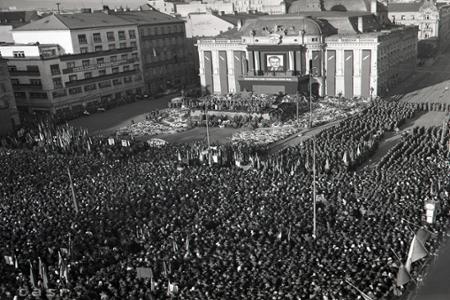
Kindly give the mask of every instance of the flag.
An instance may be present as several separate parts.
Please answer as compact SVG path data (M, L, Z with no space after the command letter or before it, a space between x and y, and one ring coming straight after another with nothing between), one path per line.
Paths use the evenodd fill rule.
M153 48L153 56L157 56L156 50L157 49Z
M356 154L358 158L361 154L360 145L358 144Z
M75 211L78 215L79 212L78 205L75 195L74 188L70 171L69 167L68 166L67 170L69 178L71 191L72 195L72 198Z
M347 283L359 292L363 299L364 300L373 300L370 296L366 294L355 286L348 281L346 280Z
M411 243L408 254L407 260L405 264L405 267L408 272L411 270L411 265L412 263L421 259L427 256L427 252L425 248L421 242L417 239L416 235L415 235Z
M111 145L115 145L115 141L114 138L108 138L108 144Z
M177 150L178 161L182 161L181 153L178 151Z
M42 274L41 276L44 289L48 289L48 280L47 273L45 267L45 266L42 262L41 264L41 269L40 273Z
M152 280L153 276L152 269L150 268L142 267L138 267L136 268L137 278L151 278Z
M343 157L343 159L342 159L345 165L348 166L348 156L347 158L348 154L347 156L347 151L345 151Z
M290 243L291 237L291 226L290 224L287 238Z
M155 284L153 276L153 274L151 274L150 280L150 284L151 292L155 292Z
M14 265L15 269L18 269L18 260L16 256L14 254Z
M31 263L29 260L30 272L30 282L32 287L34 288L36 287L35 282L33 271L33 268Z
M396 281L397 286L402 286L409 282L411 278L409 273L406 269L405 265L403 264L401 264L398 271Z
M60 269L60 279L64 279L66 282L67 284L68 282L68 268L67 264L63 259L62 261L59 271Z
M63 263L63 261L60 251L58 251L58 268L62 268L61 267Z
M178 252L178 247L175 241L173 240L172 239L172 244L173 250L175 254Z
M416 236L419 242L423 245L425 245L428 240L431 236L431 233L427 230L425 228L421 227L416 233Z
M7 265L14 265L13 257L11 256L4 256L5 261Z
M281 229L277 236L278 240L281 240L282 236L282 232Z
M167 268L165 261L163 261L163 274L166 279L168 275Z
M40 256L38 259L39 263L38 266L38 272L40 277L43 278L43 272L42 274L43 267L42 262Z
M329 171L330 170L330 166L328 158L326 158L325 165L325 167L324 167L326 171Z
M174 296L177 292L178 294L178 286L175 284L171 284L169 280L168 284L168 288L167 293L168 296Z
M127 140L121 140L121 143L122 147L127 147L128 145L128 144Z

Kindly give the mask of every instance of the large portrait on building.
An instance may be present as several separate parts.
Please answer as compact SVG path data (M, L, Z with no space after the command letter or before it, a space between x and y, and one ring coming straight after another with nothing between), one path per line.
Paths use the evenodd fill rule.
M270 72L284 71L285 69L285 58L284 54L266 54L266 70Z

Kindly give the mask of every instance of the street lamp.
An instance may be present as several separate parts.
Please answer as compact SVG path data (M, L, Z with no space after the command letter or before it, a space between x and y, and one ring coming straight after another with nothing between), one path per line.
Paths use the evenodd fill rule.
M373 95L374 89L372 86L370 89L370 101L373 101Z
M340 92L338 94L338 98L339 108L342 109L341 100L341 98L343 94L344 93Z

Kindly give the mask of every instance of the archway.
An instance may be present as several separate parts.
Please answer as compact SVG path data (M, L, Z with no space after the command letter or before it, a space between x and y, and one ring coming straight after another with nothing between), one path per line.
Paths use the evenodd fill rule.
M341 4L340 4L333 6L331 9L331 11L337 11L346 12L347 10L345 6Z
M311 85L311 91L313 96L318 97L320 93L319 90L320 92L320 83L316 82L313 82Z

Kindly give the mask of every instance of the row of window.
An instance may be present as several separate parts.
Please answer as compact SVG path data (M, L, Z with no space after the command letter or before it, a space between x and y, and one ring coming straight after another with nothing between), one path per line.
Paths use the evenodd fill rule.
M26 68L26 70L20 70L21 71L35 72L39 72L39 67L36 65L27 65ZM19 71L17 68L17 66L8 66L8 71L10 72Z
M101 43L103 39L102 38L102 34L100 33L93 33L92 35L92 39L94 43ZM79 44L88 44L87 34L79 34L78 36L78 40ZM115 32L110 31L112 32L106 32L106 40L110 42L112 41L116 41L116 39ZM122 30L117 32L117 38L119 41L128 39L126 37L126 31ZM136 33L134 29L130 30L128 30L128 33L129 39L136 39Z
M124 53L126 54L121 54L119 58L119 56L115 55L109 57L109 62L117 62L120 57L120 61L121 60L127 60L129 57L128 53ZM95 63L96 65L100 65L105 64L105 59L106 58L103 57L95 59ZM76 63L73 61L66 63L66 67L67 69L71 69L76 68ZM87 67L91 65L91 60L89 59L84 59L86 60L82 60L82 65L83 67ZM139 59L138 58L138 54L139 53L135 52L131 54L131 58L135 60ZM59 69L59 65L54 65L58 66Z
M395 19L405 20L416 20L415 15L410 15L409 19L407 19L407 16L405 15L396 16L398 15L392 15L392 21L394 22L397 20ZM423 18L423 19L428 20L430 19L430 15L428 14L426 14ZM420 17L419 19L421 19Z
M42 83L40 79L29 79L29 81L28 85L35 86L42 86ZM11 84L14 85L19 85L21 84L19 80L17 79L11 79Z
M107 50L120 49L127 48L128 46L127 42L120 42L119 45L119 47L117 48L115 43L110 44L108 45L108 49L105 48L101 45L95 45L93 50L96 52ZM89 47L80 47L80 53L88 53L89 51ZM131 41L128 47L137 48L137 44L135 41Z
M141 42L144 46L144 47L149 48L153 46L158 46L160 47L173 45L180 44L184 44L184 40L181 36L179 37L169 37L161 39L159 39L145 40Z
M150 36L166 34L180 33L184 32L184 25L185 24L182 23L178 24L173 24L169 25L155 26L144 28L141 31L141 36Z

